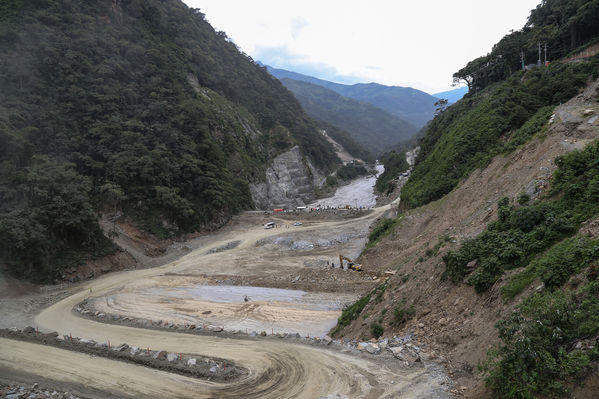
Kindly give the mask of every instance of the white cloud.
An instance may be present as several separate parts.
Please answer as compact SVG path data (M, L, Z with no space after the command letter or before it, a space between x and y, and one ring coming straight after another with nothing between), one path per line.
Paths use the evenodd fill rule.
M243 51L256 59L271 65L304 73L308 70L316 77L346 82L364 82L373 81L390 85L409 86L430 92L445 90L450 87L452 74L464 66L469 61L490 51L492 46L511 29L521 29L531 11L540 0L504 0L500 2L488 0L423 0L417 1L393 0L318 0L287 1L279 0L234 1L230 0L184 0L189 6L200 8L215 29L225 31Z

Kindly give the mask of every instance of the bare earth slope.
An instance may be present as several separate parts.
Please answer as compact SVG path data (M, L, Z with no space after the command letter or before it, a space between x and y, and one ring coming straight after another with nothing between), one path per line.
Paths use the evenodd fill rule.
M555 109L555 116L546 131L509 155L496 157L486 168L475 171L453 191L440 200L403 214L398 228L360 258L366 269L398 269L397 274L393 276L381 302L372 301L364 310L358 320L341 332L347 337L370 337L370 324L382 318L386 334L415 332L419 340L436 348L432 356L446 363L461 389L469 397L483 396L482 384L475 372L478 362L483 359L490 346L498 340L494 324L513 309L520 299L505 304L498 294L509 273L486 293L479 295L470 286L441 281L440 277L445 268L441 256L451 248L456 248L464 238L476 236L483 231L488 223L496 218L498 200L506 196L513 198L526 191L533 199L547 188L550 176L556 168L554 161L556 157L599 139L599 104L596 99L599 94L599 81L595 81L583 93ZM415 317L399 328L393 326L393 308L413 305L416 311Z

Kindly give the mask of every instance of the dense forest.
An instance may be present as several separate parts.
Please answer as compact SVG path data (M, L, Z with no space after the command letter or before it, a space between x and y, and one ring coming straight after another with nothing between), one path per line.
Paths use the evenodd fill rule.
M389 147L414 136L419 131L417 127L383 110L368 103L345 97L332 90L310 83L282 77L281 81L287 88L293 92L307 114L317 120L331 124L351 134L352 139L373 154L379 155L386 151Z
M398 177L401 173L405 172L409 169L409 165L406 159L406 155L405 151L391 151L384 154L379 161L384 165L384 171L377 179L375 186L375 190L381 193L390 193L396 186L393 182L394 179Z
M144 229L162 237L219 225L233 213L253 207L248 183L262 179L268 160L297 144L316 167L327 173L339 162L327 140L317 132L317 125L303 113L297 100L275 78L238 49L223 32L215 32L198 9L190 9L178 0L145 0L76 2L68 0L7 0L0 5L0 211L1 258L15 273L43 278L57 277L63 268L115 250L102 234L97 222L100 212L120 210Z

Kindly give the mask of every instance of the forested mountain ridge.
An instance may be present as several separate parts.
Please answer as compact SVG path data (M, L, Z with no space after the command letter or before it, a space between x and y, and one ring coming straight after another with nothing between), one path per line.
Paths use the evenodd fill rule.
M462 69L453 75L456 82L466 82L470 89L463 99L441 113L426 126L420 145L422 149L416 161L414 172L402 192L403 205L409 207L419 206L440 198L451 190L474 169L484 165L487 160L500 153L508 153L527 141L544 126L549 119L554 107L572 98L589 80L598 74L599 57L595 56L571 62L557 58L579 51L599 40L599 0L574 0L568 1L546 0L533 10L524 28L507 35L497 43L489 54L471 61ZM537 58L539 44L547 43L550 65L523 70L520 58L522 54L529 60Z
M288 78L313 84L329 89L352 99L368 103L384 110L395 116L420 128L433 118L435 110L434 103L439 99L419 90L408 87L388 86L375 83L364 83L349 85L336 83L289 71L283 69L279 69L267 66L268 71L279 79Z
M171 235L220 224L235 212L253 207L249 183L262 181L268 161L297 145L315 167L325 172L339 162L330 144L317 131L315 123L305 115L296 99L274 78L237 49L223 32L215 32L199 10L190 9L178 0L72 2L67 0L43 0L31 2L9 0L0 6L0 233L2 258L16 273L53 277L63 268L114 250L101 233L97 223L97 211L120 209L143 228L157 235Z
M368 103L359 101L343 96L332 90L310 83L282 77L281 81L287 88L293 92L307 114L314 118L338 127L350 133L353 139L374 154L379 156L390 147L411 138L418 132L417 127L383 110Z

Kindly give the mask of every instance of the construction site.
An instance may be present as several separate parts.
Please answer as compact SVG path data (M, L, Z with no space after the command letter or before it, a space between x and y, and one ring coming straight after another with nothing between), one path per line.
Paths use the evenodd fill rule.
M73 275L71 279L84 281L52 288L44 293L38 288L5 295L2 299L3 310L0 367L5 382L34 383L65 390L81 397L243 397L251 398L314 397L448 397L447 379L441 367L433 363L422 364L416 349L403 348L413 342L412 335L370 342L329 337L342 310L395 273L374 267L364 268L353 260L360 255L367 241L370 228L378 219L395 214L396 203L377 208L303 210L289 213L248 212L236 217L222 230L181 242L161 243L151 239L125 223L107 224L119 233L116 241L132 260L133 270L113 272L88 281L84 275ZM368 179L365 196L372 196L372 179ZM7 278L2 281L7 286L13 283Z

